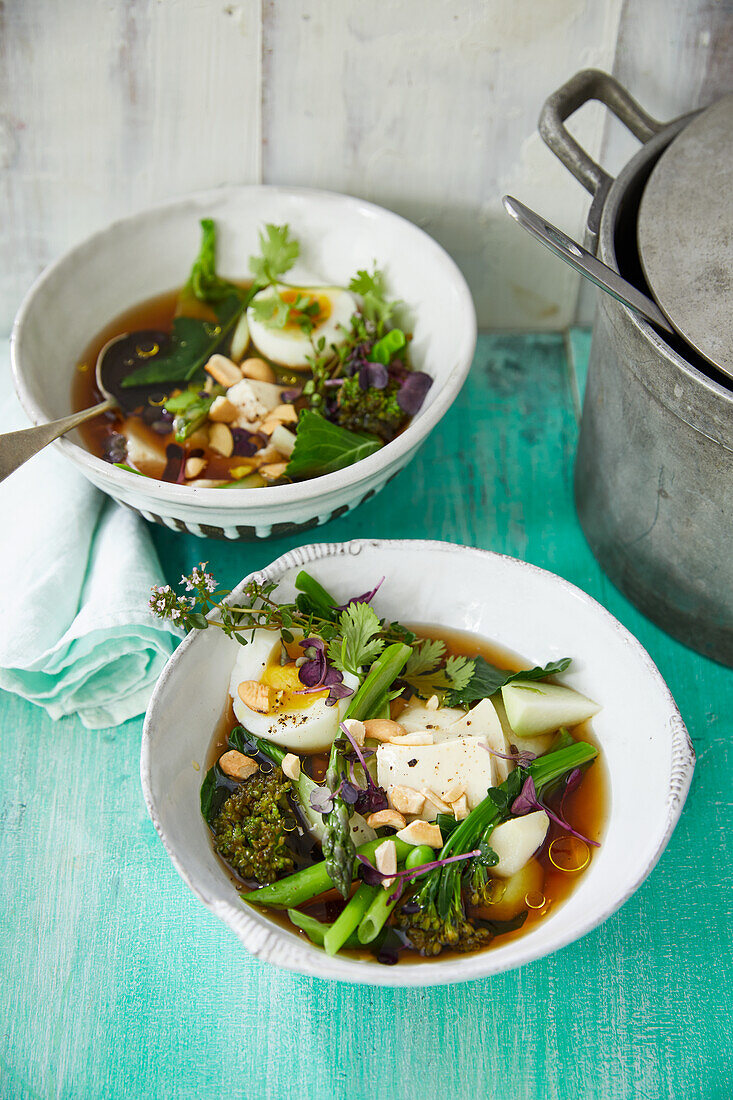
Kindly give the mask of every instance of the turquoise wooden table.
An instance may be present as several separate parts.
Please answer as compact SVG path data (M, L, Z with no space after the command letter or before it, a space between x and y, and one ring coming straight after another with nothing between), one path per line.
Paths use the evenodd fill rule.
M651 879L605 925L557 954L511 973L459 986L400 991L331 984L278 970L249 957L236 939L179 881L147 817L137 777L141 719L112 730L89 734L73 719L53 723L42 711L14 697L3 696L0 772L4 806L0 844L1 890L0 1097L194 1098L220 1097L399 1100L426 1098L706 1098L733 1096L730 1031L733 1003L731 750L733 674L667 638L630 606L600 573L577 524L571 499L572 467L588 335L481 338L470 380L456 404L408 469L365 507L307 536L316 541L372 536L441 538L509 553L554 570L598 598L643 642L671 687L695 744L699 763L681 822ZM300 540L244 546L201 541L159 529L154 534L167 577L172 583L203 557L227 584L262 566Z

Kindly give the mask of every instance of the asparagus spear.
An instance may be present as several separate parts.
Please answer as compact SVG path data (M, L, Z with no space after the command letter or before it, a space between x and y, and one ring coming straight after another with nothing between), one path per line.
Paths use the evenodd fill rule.
M346 768L340 738L332 744L328 767L325 777L325 784L333 796L333 805L325 820L325 832L322 842L323 855L332 882L344 898L348 898L352 881L352 870L356 852L350 830L350 809L338 793Z
M351 837L349 824L351 809L337 793L346 769L343 753L344 746L343 739L339 738L332 745L325 782L334 799L332 809L326 817L326 830L322 845L324 857L333 883L344 898L348 897L351 885L355 850ZM386 648L373 664L363 683L353 697L344 717L362 720L380 715L388 702L391 685L402 670L411 652L410 647L401 643L396 643Z

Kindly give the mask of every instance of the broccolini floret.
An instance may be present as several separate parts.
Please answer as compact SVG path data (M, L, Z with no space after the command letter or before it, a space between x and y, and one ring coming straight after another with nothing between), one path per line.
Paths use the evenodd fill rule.
M278 766L268 773L258 772L244 782L227 798L212 825L214 844L220 855L242 878L268 884L295 870L295 861L288 844L286 825L293 822L293 811L288 799L290 784Z
M460 877L456 877L453 894L444 918L439 913L435 901L418 891L411 903L407 903L395 911L394 923L406 935L414 949L424 956L437 956L445 947L462 952L476 950L487 945L493 937L493 933L487 929L475 926L466 915L461 896ZM420 906L414 911L414 905Z

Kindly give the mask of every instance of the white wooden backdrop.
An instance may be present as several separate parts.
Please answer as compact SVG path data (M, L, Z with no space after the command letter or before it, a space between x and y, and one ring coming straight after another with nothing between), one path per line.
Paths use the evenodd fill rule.
M482 325L497 328L562 328L578 315L578 282L571 272L530 240L502 214L500 197L509 190L571 232L580 233L587 202L580 188L543 146L534 127L544 97L582 66L612 68L652 111L665 118L703 102L733 82L733 0L384 0L8 0L0 5L0 332L8 330L23 292L47 263L76 241L111 219L194 188L257 181L305 184L346 191L392 207L422 225L452 253L470 281ZM618 162L629 152L623 135L593 105L578 113L572 127L590 151Z

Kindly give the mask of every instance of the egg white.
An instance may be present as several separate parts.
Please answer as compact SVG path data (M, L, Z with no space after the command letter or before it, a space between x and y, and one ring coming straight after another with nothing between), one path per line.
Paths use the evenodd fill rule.
M357 309L357 302L353 295L344 289L336 287L305 287L280 289L296 289L305 295L315 293L328 299L330 310L329 316L317 324L310 335L303 333L297 325L279 329L263 321L254 318L252 305L247 311L251 341L261 354L272 362L298 370L308 369L307 357L313 356L313 344L324 338L326 347L341 343L350 327L351 318ZM255 296L254 301L263 300L273 296L276 292L274 288L268 287Z
M279 632L263 629L254 630L253 640L239 650L231 676L229 689L236 718L249 732L296 753L313 753L327 750L339 733L339 724L343 719L351 697L341 700L329 708L323 698L315 698L302 708L290 710L286 707L271 714L262 714L254 711L241 700L237 689L243 681L260 681L265 670L273 658L273 651L281 645ZM359 684L357 677L344 673L344 683L355 691Z

